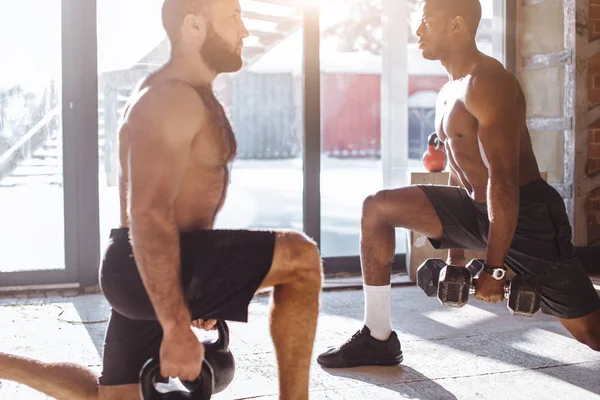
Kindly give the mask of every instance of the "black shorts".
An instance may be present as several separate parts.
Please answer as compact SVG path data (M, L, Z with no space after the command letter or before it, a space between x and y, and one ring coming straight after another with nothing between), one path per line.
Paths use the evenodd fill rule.
M520 188L519 216L515 233L505 263L517 274L532 274L539 278L541 285L541 312L565 319L577 318L587 315L600 307L600 299L588 275L581 264L574 255L574 250L571 239L571 228L562 197L551 185L541 179L529 183ZM445 186L427 185L417 185L426 195L435 210L443 228L443 235L440 240L428 239L435 249L467 249L479 251L486 251L489 224L487 204L474 202L462 188Z
M206 230L180 234L182 289L193 319L214 319L247 322L249 304L271 267L275 243L275 233L267 231L218 230ZM103 292L113 308L106 333L103 358L103 370L99 380L100 385L138 384L138 375L143 365L149 358L158 356L162 337L162 329L140 277L134 258L128 235L128 228L111 230L111 239L103 257L100 273L100 282Z

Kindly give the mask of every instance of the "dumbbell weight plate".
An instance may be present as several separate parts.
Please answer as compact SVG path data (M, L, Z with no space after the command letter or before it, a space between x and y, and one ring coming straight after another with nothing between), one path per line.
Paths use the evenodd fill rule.
M440 272L446 265L441 259L428 259L421 264L417 270L417 286L423 290L428 297L432 297L437 294L439 277Z
M533 276L517 275L510 281L510 290L508 298L507 307L512 315L531 316L535 315L540 308L541 297L539 293L539 282L537 278Z
M439 276L438 293L438 299L444 306L461 308L468 302L471 285L472 276L470 270L461 266L450 266L443 267Z

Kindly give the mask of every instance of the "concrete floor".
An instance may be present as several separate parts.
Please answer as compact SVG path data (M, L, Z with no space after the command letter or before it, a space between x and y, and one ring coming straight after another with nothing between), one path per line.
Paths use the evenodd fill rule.
M314 363L311 373L311 399L425 399L434 400L457 399L600 399L600 355L575 342L553 318L539 314L531 319L510 316L504 306L472 303L459 310L444 308L434 299L426 298L417 287L398 287L393 289L393 324L402 342L405 360L402 366L377 368L371 367L346 370L324 370ZM15 353L49 361L70 361L82 363L96 371L100 369L103 338L109 307L101 295L69 297L57 295L39 298L0 299L0 351ZM274 354L267 328L268 298L256 297L250 306L251 320L248 324L230 323L232 349L237 361L237 375L227 390L212 397L216 399L277 399L277 385ZM331 345L340 343L362 326L363 310L363 294L361 290L324 291L314 357ZM5 381L0 389L0 400L34 400L47 398L25 387Z

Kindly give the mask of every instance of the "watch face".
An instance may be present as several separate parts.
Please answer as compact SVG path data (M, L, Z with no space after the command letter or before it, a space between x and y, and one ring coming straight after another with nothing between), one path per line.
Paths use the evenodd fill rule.
M496 280L500 280L503 279L506 273L506 271L502 269L498 268L496 269L494 269L492 275Z

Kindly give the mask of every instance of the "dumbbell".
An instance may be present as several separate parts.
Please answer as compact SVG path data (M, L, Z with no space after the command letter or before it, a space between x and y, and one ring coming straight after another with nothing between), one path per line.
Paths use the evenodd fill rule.
M472 277L477 275L480 269L479 263L474 258L466 267L456 266L450 266L440 259L428 259L417 269L417 285L425 292L428 297L432 297L438 294L438 298L443 305L455 307L461 307L468 302L469 293L475 288L471 288ZM443 283L439 283L443 278Z
M443 269L447 267L452 267L450 274L452 275L449 277L459 281L470 284L472 275L466 268L460 267L448 266L445 262L440 259L427 259L417 270L417 286L421 288L429 298L438 295L440 275ZM465 290L459 285L452 288L456 290ZM467 300L464 302L468 301L468 287L467 290ZM448 298L445 294L443 298ZM461 296L453 296L457 298ZM444 290L447 290L444 285Z
M440 259L428 259L423 263L421 264L417 270L416 274L417 286L423 290L428 297L432 297L436 295L438 290L439 275L442 269L446 267L446 263Z
M186 381L181 382L190 392L174 391L166 393L161 393L156 390L155 383L164 381L160 375L160 363L159 358L151 358L145 363L140 372L140 393L143 400L177 400L181 399L198 400L209 400L212 395L220 392L227 388L232 381L235 373L235 360L229 348L229 330L225 321L218 320L216 326L219 338L215 341L204 341L205 353L200 376L192 382Z
M468 302L469 294L475 294L475 289L473 283L473 279L477 277L484 267L484 259L474 259L467 264L466 268L453 266L448 266L440 272L438 287L438 297L442 304L448 306L461 307ZM519 274L512 279L509 284L504 286L504 296L507 300L507 308L512 315L533 316L540 308L540 300L538 280L533 276Z
M484 260L474 259L465 267L447 265L440 259L428 259L417 269L417 285L425 292L427 296L432 297L437 294L438 299L443 305L453 307L462 307L468 302L469 294L474 294L473 277L477 276L484 266ZM518 275L504 289L506 298L508 298L507 307L513 315L533 316L540 309L540 298L538 281L534 276Z

